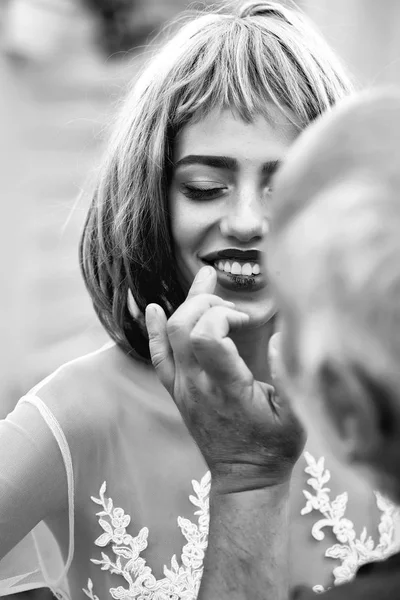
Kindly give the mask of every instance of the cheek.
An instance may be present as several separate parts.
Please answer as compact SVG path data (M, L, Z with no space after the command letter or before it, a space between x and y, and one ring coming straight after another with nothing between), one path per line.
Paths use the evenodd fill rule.
M193 247L198 236L198 213L188 203L173 197L170 202L170 218L172 238L176 254L182 256Z
M200 209L194 204L188 202L183 199L175 198L170 201L170 219L171 233L178 277L184 290L188 291L199 268L197 256L202 246L203 232L205 228L202 223Z
M198 203L190 201L178 194L170 199L170 216L171 232L176 256L185 260L198 254L199 252L208 250L207 243L209 233L218 223L220 216L215 203L208 202Z

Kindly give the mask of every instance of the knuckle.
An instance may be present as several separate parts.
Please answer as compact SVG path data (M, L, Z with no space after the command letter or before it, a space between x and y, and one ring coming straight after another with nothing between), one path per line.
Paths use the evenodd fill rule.
M216 309L227 310L232 304L229 302L218 296L212 295L214 296L210 296L209 301L211 308L212 309Z
M164 362L165 358L162 352L157 350L153 351L151 351L151 360L153 365L157 370Z
M210 319L216 321L224 317L228 314L232 312L232 309L226 306L222 305L215 305L217 306L213 306L210 310Z
M206 346L208 347L214 347L218 345L218 339L214 336L212 331L208 330L203 327L197 327L190 333L190 337L189 335L191 345L196 348L201 348Z
M175 316L175 315L171 317L167 323L166 328L168 336L173 336L178 332L182 330L184 324L184 320L179 317L180 316Z
M216 324L218 324L220 320L230 309L224 306L220 305L215 305L211 307L205 314L202 320L207 326L211 327Z
M204 330L204 328L200 326L197 326L190 332L189 336L190 342L197 345L198 344L206 343L209 341L210 337L208 332Z

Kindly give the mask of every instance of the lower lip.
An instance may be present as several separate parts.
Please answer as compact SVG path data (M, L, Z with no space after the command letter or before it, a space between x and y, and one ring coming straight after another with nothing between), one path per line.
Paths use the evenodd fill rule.
M238 292L256 292L266 287L266 279L262 274L249 276L243 275L238 275L224 272L218 269L213 265L216 271L218 284L222 287L228 290Z

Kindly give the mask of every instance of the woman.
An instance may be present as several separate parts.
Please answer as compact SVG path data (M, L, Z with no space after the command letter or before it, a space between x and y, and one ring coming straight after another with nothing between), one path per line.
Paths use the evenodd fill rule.
M219 274L214 303L232 302L250 316L249 325L235 339L237 348L258 379L270 380L266 357L275 311L264 269L272 177L294 139L305 126L351 90L349 83L332 52L299 14L272 2L252 2L233 14L212 12L187 22L151 60L127 98L98 179L98 183L82 237L81 256L83 274L97 314L114 342L97 352L67 364L29 392L0 428L0 481L4 481L0 504L0 557L44 519L60 546L66 566L58 578L44 581L61 597L67 597L66 577L72 598L82 597L82 587L89 598L165 598L196 597L201 576L203 552L207 541L209 480L203 458L188 433L173 402L159 382L150 363L143 311L151 301L161 305L170 315L182 302L193 278L203 264L214 264ZM323 556L324 550L309 536L314 516L309 521L298 515L304 504L302 463L293 484L293 583L330 583L332 566ZM333 520L345 503L342 496L337 509L326 503L327 472L309 457L314 489L307 497L307 509L331 510L331 523L344 524ZM361 512L363 523L370 525L369 505L375 501L371 493ZM314 533L323 538L321 523ZM340 491L349 488L340 479Z

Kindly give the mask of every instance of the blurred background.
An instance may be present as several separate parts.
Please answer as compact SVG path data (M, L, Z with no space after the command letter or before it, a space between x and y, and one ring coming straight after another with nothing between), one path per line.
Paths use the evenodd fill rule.
M0 358L1 362L0 417L5 416L24 392L32 385L64 362L96 348L107 340L95 317L80 277L77 254L78 241L88 201L81 191L90 189L90 180L97 167L117 104L142 61L147 41L172 17L190 5L186 0L0 0L0 184L1 194L0 217ZM315 22L348 66L360 86L400 82L400 2L393 0L301 0L297 3Z

